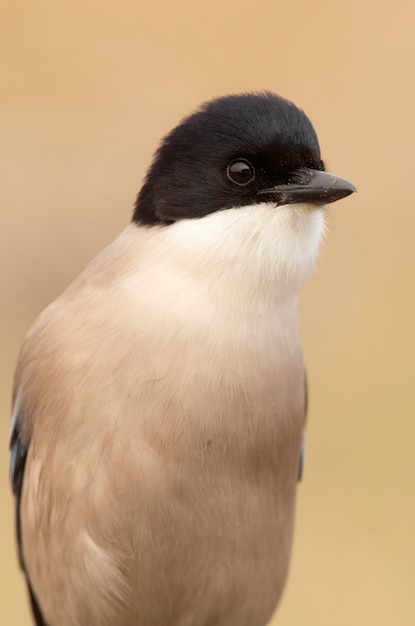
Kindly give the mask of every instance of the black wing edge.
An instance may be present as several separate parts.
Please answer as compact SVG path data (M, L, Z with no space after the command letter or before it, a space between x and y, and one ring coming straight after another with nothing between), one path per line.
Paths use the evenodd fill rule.
M10 441L10 479L12 490L14 495L15 511L15 520L17 547L20 566L25 576L29 594L32 610L36 626L47 626L32 588L26 570L24 560L21 532L20 507L21 498L24 473L27 456L27 449L21 440L18 423L18 411L16 406L12 417Z

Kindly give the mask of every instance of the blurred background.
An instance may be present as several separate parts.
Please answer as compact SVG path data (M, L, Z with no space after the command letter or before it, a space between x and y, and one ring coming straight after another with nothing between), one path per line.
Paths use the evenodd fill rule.
M303 290L301 300L301 329L311 391L305 475L300 487L294 552L289 582L274 624L285 626L305 623L322 625L413 625L415 606L415 465L414 356L415 182L413 157L415 137L414 36L415 5L412 1L316 0L240 2L175 0L150 2L81 0L68 2L13 0L0 5L1 110L0 121L0 284L1 304L0 475L0 625L28 626L30 622L24 586L15 555L12 503L7 480L9 414L13 371L21 341L34 318L129 221L134 197L160 138L205 99L234 92L268 89L285 96L304 109L315 125L328 169L353 181L360 192L331 207L332 221L316 274Z

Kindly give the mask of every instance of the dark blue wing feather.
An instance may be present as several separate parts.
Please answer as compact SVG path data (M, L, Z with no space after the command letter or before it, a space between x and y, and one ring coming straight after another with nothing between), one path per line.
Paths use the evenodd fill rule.
M21 530L20 507L25 466L27 457L27 448L22 441L20 435L18 421L18 413L16 409L13 416L11 427L10 448L10 480L14 496L15 508L15 517L16 535L19 559L20 565L24 573L27 584L34 618L36 626L47 626L42 614L37 600L32 589L25 566Z

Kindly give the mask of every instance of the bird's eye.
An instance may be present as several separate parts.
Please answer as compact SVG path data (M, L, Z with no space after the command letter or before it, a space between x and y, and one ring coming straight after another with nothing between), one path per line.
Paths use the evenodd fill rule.
M230 180L240 186L244 186L251 182L255 177L255 170L253 166L246 160L240 160L240 159L232 162L228 165L227 170L227 175Z

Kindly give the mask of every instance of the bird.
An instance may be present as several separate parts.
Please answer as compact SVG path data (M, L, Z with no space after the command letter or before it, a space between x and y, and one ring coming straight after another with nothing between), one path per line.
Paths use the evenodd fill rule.
M306 379L297 319L298 290L314 269L327 219L327 205L357 191L351 182L326 171L315 130L305 113L293 103L269 91L229 95L210 100L180 122L160 143L134 204L131 222L37 319L25 338L17 363L13 393L10 470L19 561L26 581L35 626L264 626L280 601L288 574L306 415Z

